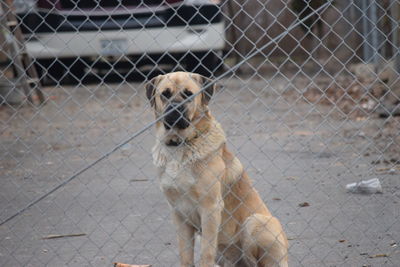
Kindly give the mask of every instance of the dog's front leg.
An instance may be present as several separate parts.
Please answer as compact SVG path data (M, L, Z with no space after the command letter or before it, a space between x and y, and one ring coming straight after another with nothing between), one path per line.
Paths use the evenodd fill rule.
M201 230L202 234L201 241L201 254L200 267L207 267L214 266L216 257L217 247L217 241L218 237L219 227L221 223L221 214L223 207L223 203L219 193L217 196L212 199L210 195L206 197L206 199L202 201L201 206Z
M177 236L179 249L180 259L180 263L181 267L194 267L194 244L195 238L194 234L196 230L189 224L175 211L173 214L174 221L177 228Z

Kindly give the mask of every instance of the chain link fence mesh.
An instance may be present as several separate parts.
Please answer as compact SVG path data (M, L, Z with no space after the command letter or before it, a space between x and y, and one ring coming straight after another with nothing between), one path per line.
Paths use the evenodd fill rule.
M0 61L0 266L112 266L114 262L160 266L179 266L177 235L181 234L173 223L170 208L160 189L156 168L153 164L151 148L157 138L153 108L146 97L145 84L157 75L177 71L191 71L213 79L220 86L211 99L210 109L226 132L228 146L240 160L264 202L281 223L289 241L289 266L400 266L400 216L400 91L398 83L400 61L399 50L399 1L257 0L208 1L152 0L134 1L6 0L1 2ZM359 194L346 191L346 184L378 178L382 186L382 194ZM195 265L200 264L200 245L196 240ZM245 266L241 260L233 266Z

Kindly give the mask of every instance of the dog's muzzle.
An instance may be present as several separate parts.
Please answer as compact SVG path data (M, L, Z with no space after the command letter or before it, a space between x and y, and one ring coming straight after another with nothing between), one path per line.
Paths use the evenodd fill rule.
M168 113L167 114L164 118L164 125L166 129L170 129L174 127L178 128L179 129L186 129L190 125L189 121L186 116L186 109L185 105L183 105L177 106L181 103L177 102L173 102L166 108L165 113Z

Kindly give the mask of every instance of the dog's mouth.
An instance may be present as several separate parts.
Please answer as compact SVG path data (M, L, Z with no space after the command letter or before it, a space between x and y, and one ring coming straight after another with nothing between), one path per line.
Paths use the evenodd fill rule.
M186 107L183 105L179 105L179 103L173 103L167 107L165 111L166 116L164 118L164 127L168 130L174 128L181 129L185 129L189 127L190 126L190 122L186 115Z
M166 145L169 146L179 146L185 142L182 139L178 138L176 139L171 139L166 142Z

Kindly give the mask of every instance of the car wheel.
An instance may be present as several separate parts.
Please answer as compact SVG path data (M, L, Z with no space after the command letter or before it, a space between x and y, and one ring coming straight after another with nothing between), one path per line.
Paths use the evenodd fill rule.
M62 64L61 64L59 60L55 59L40 59L35 61L35 66L42 85L55 85L59 83L62 78L63 70Z
M73 59L40 59L35 62L35 66L37 70L42 85L53 85L69 83L76 84L81 82L85 74L84 69L84 64L81 60Z
M83 60L84 59L78 58L76 59L68 60L65 64L65 66L69 69L65 70L67 71L68 82L74 84L78 84L83 83L83 79L85 78L85 64Z
M189 53L186 57L186 65L187 71L200 74L207 77L211 77L215 76L217 71L222 67L222 58L217 54L213 51L209 51L207 52L197 52Z

